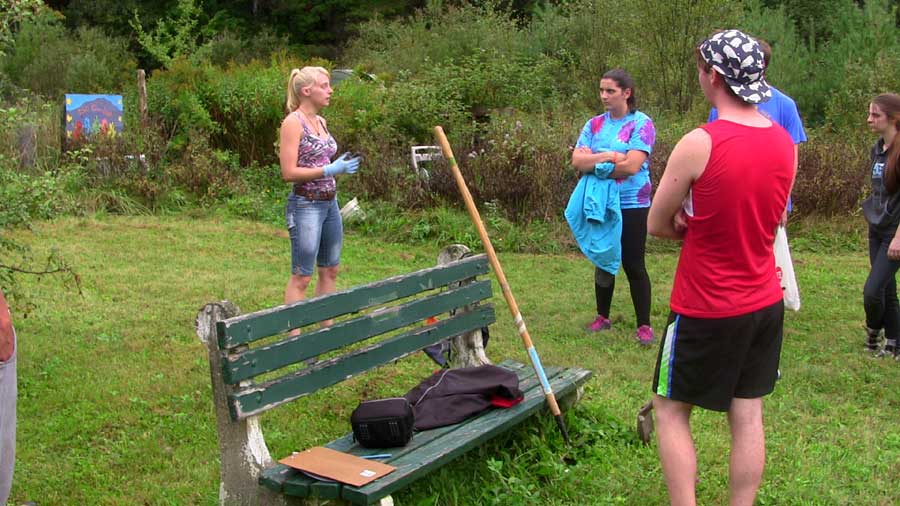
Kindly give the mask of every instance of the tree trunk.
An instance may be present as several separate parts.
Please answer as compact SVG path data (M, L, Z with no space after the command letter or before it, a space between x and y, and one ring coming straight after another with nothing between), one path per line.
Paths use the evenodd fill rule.
M144 69L137 69L137 84L139 100L139 114L141 126L141 129L146 128L148 121L148 107L147 100L146 77Z
M37 130L35 126L31 124L25 124L18 128L17 141L19 156L19 165L20 169L31 169L34 165L36 160Z

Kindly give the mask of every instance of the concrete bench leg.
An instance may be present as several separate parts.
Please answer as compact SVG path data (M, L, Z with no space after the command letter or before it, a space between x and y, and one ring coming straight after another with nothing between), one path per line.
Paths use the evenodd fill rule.
M218 346L216 331L216 322L239 315L239 309L229 301L206 304L198 313L196 324L198 337L207 346L216 415L220 454L220 485L219 506L298 506L303 504L299 498L291 498L271 491L259 485L258 478L261 472L273 464L256 416L239 422L231 420L227 403L228 385L224 384L222 377L222 356Z

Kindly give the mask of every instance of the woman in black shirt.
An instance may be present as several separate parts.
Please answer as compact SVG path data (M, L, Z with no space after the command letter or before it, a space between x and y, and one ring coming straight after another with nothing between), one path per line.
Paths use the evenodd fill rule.
M900 359L900 348L897 343L900 338L900 312L895 275L900 265L900 235L897 230L900 223L900 145L900 95L888 93L876 96L870 103L867 122L871 130L880 135L872 150L871 180L873 185L871 195L863 203L863 211L869 226L869 250L871 269L864 288L864 302L867 332L866 348L875 352L876 357L892 356ZM885 335L884 347L880 347L880 335L883 328Z

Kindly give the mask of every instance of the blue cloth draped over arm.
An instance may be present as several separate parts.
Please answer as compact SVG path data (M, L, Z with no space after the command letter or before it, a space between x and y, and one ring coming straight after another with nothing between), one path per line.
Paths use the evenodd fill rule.
M582 252L595 266L613 275L617 274L621 260L621 244L622 222L619 198L619 186L615 180L608 178L614 168L613 163L605 162L596 165L594 172L583 175L574 189L564 213L565 217Z

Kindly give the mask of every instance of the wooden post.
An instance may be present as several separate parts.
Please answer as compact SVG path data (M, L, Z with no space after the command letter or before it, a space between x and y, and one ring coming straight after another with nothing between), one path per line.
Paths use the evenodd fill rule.
M451 354L451 368L475 367L492 364L484 351L482 331L478 329L450 338ZM452 244L442 249L438 256L437 265L444 265L461 259L471 252L469 248L461 244Z
M37 130L34 124L24 124L19 128L17 136L17 142L19 154L19 165L20 169L31 169L34 165L36 160Z
M137 69L137 82L139 101L139 112L141 127L142 129L146 127L148 122L148 114L147 95L145 73L144 69Z
M301 499L280 495L258 484L258 477L262 471L273 464L259 425L258 417L251 417L243 421L236 422L231 419L227 401L230 386L224 384L222 377L222 361L224 357L218 346L216 322L236 316L241 312L230 300L207 304L199 311L196 321L197 336L207 346L209 360L220 452L220 483L219 506L256 506L260 505L295 506L305 504Z

